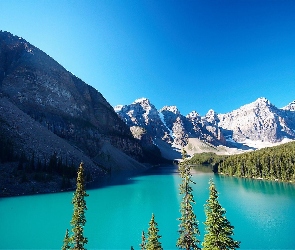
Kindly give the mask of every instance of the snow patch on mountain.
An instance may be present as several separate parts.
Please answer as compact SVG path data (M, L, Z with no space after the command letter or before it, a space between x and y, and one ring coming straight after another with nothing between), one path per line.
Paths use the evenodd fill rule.
M259 149L267 147L271 147L276 146L293 141L293 140L288 138L284 138L282 141L274 143L269 142L265 141L259 141L261 140L255 141L248 139L247 139L242 143L245 145L252 148Z
M159 112L159 116L162 122L165 126L169 132L169 135L173 138L174 137L173 133L174 132L170 129L169 128L166 124L164 117L165 116L161 113L163 112Z
M114 111L117 112L121 111L124 105L117 105L114 107Z

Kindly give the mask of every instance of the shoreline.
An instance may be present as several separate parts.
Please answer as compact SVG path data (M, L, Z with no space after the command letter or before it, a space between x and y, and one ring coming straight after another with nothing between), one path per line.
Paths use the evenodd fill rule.
M285 183L295 184L295 182L291 181L285 181L277 179L267 179L260 177L255 177L241 176L231 175L220 172L221 173L217 173L224 176L233 177L244 179L260 180L263 181L271 181Z

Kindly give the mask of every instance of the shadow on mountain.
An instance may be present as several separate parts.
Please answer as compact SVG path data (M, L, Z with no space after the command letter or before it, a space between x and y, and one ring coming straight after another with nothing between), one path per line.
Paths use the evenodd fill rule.
M233 131L231 130L223 129L222 131L226 140L226 146L230 148L234 148L242 150L254 150L258 149L254 147L251 147L245 144L246 143L237 142L231 138L233 138Z

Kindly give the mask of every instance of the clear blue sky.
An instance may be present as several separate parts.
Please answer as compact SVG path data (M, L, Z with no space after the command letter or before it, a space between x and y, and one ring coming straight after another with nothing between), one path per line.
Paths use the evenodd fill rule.
M129 104L138 98L147 97L159 109L166 105L176 105L184 115L195 109L203 116L210 108L219 113L225 113L251 102L260 97L266 97L279 108L295 100L295 0L197 0L193 1L177 0L115 0L0 0L0 28L22 37L51 56L68 70L102 93L111 105Z

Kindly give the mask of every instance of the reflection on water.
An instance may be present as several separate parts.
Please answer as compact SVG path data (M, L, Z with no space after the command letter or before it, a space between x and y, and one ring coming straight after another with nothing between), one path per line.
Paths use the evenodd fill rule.
M223 175L216 175L216 178L218 178L220 182L227 182L230 180L237 186L244 187L245 191L250 192L255 192L267 194L284 195L288 195L293 193L295 197L294 188L294 184L290 183L271 181L265 180L261 180L245 178L231 177Z

